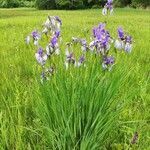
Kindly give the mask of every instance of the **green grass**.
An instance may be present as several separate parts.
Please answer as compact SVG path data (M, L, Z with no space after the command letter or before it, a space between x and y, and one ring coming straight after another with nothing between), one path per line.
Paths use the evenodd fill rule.
M40 11L33 9L0 9L0 149L5 150L10 149L14 150L31 149L61 149L71 150L75 149L88 150L101 150L109 149L124 150L128 149L143 150L150 150L150 145L150 81L150 10L140 10L125 8L127 9L116 9L114 15L106 17L101 15L101 10L65 11ZM42 86L39 81L40 68L37 64L34 56L36 49L32 46L26 46L24 42L25 37L34 29L42 29L41 25L45 20L48 15L59 15L63 22L62 31L63 44L70 40L72 36L85 37L89 39L92 27L102 22L107 21L107 26L113 37L117 37L116 28L121 25L125 30L133 36L134 40L134 47L132 53L129 55L122 53L117 54L117 62L114 70L110 73L103 73L99 64L99 60L89 56L88 64L88 68L72 69L64 71L63 62L62 58L65 50L64 46L61 47L62 55L53 59L58 67L56 75L49 81ZM137 144L133 145L129 144L136 130L139 135ZM78 47L74 50L78 53Z

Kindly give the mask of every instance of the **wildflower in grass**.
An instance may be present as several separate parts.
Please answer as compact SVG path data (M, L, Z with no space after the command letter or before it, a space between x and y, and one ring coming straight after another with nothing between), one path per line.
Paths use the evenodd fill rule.
M33 39L34 45L37 46L38 46L38 42L41 37L41 35L37 32L39 31L33 31L31 34Z
M115 48L120 50L124 48L124 37L125 35L123 30L120 26L118 29L118 39L115 41L114 46Z
M71 64L75 64L75 60L73 52L69 52L71 53L66 54L66 62L70 63Z
M124 49L126 52L130 53L132 49L132 37L126 34L125 33L122 28L119 27L118 30L118 38L115 42L114 46L115 48L120 50Z
M104 8L102 10L102 15L107 15L107 9L105 5Z
M49 22L49 24L47 19L47 25L49 25L48 29L49 28L53 33L55 31L56 25L55 17L53 16L48 16Z
M81 50L84 52L88 50L87 42L86 39L76 38L78 37L72 37L72 42L76 44L79 43L81 44Z
M138 134L139 133L135 132L133 137L131 141L131 144L136 144L138 139Z
M45 27L42 32L43 34L47 35L48 33L48 28Z
M65 66L67 70L69 66L69 64L72 64L76 66L76 62L73 52L69 52L68 47L69 49L71 45L69 44L67 44L66 55Z
M44 70L41 74L41 82L43 85L43 81L46 80L46 76Z
M42 48L40 47L36 53L35 56L38 63L42 66L44 66L46 62L47 58L47 55L44 53Z
M86 39L82 38L72 37L72 41L71 43L67 43L66 55L65 64L66 69L68 69L69 65L78 66L76 67L85 66L85 57L84 53L79 57L78 61L76 61L72 48L72 43L79 44L81 45L82 52L86 52L88 49L90 50L99 56L102 60L102 68L109 71L111 70L115 63L115 61L114 57L108 55L110 52L111 45L114 41L110 34L110 33L106 28L106 24L101 22L98 26L94 27L92 31L93 35L91 38L91 42L88 46ZM61 19L57 16L49 16L44 24L44 28L42 32L42 33L47 35L47 37L49 32L51 38L50 41L46 47L46 53L44 53L43 49L39 46L38 42L41 38L41 36L38 31L33 31L31 35L33 39L35 45L39 47L37 52L35 54L36 59L38 63L42 66L42 69L41 80L49 79L49 77L53 75L55 71L54 67L52 67L45 69L45 63L49 56L52 56L52 54L56 54L59 55L60 53L60 44L59 44L61 36L61 32L60 28L62 24L62 23ZM131 52L132 48L132 37L126 34L122 28L118 28L118 38L115 42L114 45L116 49L124 50L129 53ZM105 6L105 7L109 10L113 9L112 2L112 0L108 0ZM30 36L27 36L26 41L27 44L31 43L30 42Z
M129 53L131 52L132 48L132 37L130 36L126 36L125 39L125 51Z
M50 44L53 49L54 49L55 54L59 55L60 53L58 41L58 39L55 35L51 40L51 43ZM58 36L58 35L57 34L57 36Z
M81 45L81 48L83 52L87 51L88 50L87 41L85 39L81 39L80 41Z
M40 39L40 33L39 35L38 31L33 31L32 34L33 39L36 40Z
M48 16L44 24L42 25L49 30L51 29L51 26L50 17Z
M51 67L47 68L45 72L50 76L53 76L55 71L55 69L52 65Z
M113 0L107 0L107 2L104 7L102 11L103 16L104 15L107 15L108 10L109 11L111 15L113 12Z
M96 44L98 42L94 41L91 41L89 45L89 48L91 51L92 52L95 50Z
M124 42L117 39L116 41L115 39L114 47L119 50L123 49L124 47Z
M105 28L105 24L104 23L100 23L97 27L93 28L93 39L94 37L93 42L92 40L89 46L89 49L92 51L94 51L95 48L97 54L106 55L108 52L110 48L110 45L112 41L112 39L110 35L109 30L108 32Z
M48 16L48 17L45 23L43 24L44 28L42 32L43 34L44 32L47 36L48 31L49 31L54 35L56 31L60 31L60 30L62 23L61 19L57 16Z
M56 36L52 37L51 41L51 45L53 48L56 47L58 40Z
M30 41L30 36L27 36L25 39L26 44L29 45Z
M57 39L58 38L60 37L60 31L56 30L58 31L55 31L55 35Z
M80 41L80 39L76 37L72 37L72 42L75 43L79 43Z
M106 69L110 71L111 71L112 68L115 62L115 60L113 56L104 56L103 58L102 67L105 71Z
M79 67L83 64L85 66L84 62L85 64L85 56L83 55L81 56L80 56L77 66Z
M51 23L52 27L51 28L53 31L60 30L62 23L61 19L57 16L53 16L49 17L51 18Z
M62 25L62 20L57 16L55 16L56 21L61 25Z
M58 40L57 36L53 36L49 44L47 45L46 50L48 56L52 55L54 52L57 56L58 55L60 54L59 43L58 45Z
M56 69L52 66L50 67L45 69L44 71L44 68L41 74L41 82L42 84L44 80L49 80L52 75L53 77L55 70Z
M124 40L124 37L125 35L123 30L120 26L118 29L118 37L120 40Z

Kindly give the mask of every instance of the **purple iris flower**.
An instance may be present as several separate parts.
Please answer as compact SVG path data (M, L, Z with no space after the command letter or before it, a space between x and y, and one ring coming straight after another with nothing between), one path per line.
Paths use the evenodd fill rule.
M41 47L39 48L37 53L38 53L41 58L43 54L43 49Z
M83 64L82 63L85 61L85 58L83 54L79 59L79 63Z
M57 16L55 16L55 18L62 26L62 22L61 19Z
M44 66L47 59L47 55L43 53L43 49L41 48L40 47L35 55L36 59L40 65L41 64L43 66Z
M57 37L55 35L51 40L51 46L54 48L56 45L58 41Z
M108 32L105 28L105 24L104 23L100 23L102 24L99 24L99 26L94 28L93 31L94 37L94 41L91 42L89 47L93 52L94 48L95 47L97 53L102 53L100 54L105 55L110 48L111 38L109 31Z
M110 10L112 9L113 1L114 0L108 0L106 4L107 9L111 9Z
M104 56L104 62L103 60L104 64L109 65L110 65L114 64L115 60L114 57L110 56L106 56L105 58Z
M107 37L111 37L110 36L109 30L108 32L107 29L105 33Z
M113 0L109 0L106 2L110 3L113 3Z
M93 36L96 37L96 28L93 28Z
M104 23L100 23L99 26L94 28L93 31L93 35L96 39L97 37L97 40L101 40L102 37L107 33L105 29L105 24Z
M87 45L87 41L85 39L81 39L80 42L82 46L81 47L82 50L85 51L88 49Z
M43 83L43 80L47 79L46 78L46 76L44 70L41 74L41 83Z
M127 36L126 35L125 40L126 43L130 43L131 45L132 41L132 37L131 36Z
M55 36L58 38L60 35L60 31L55 31Z
M87 42L85 39L81 39L81 45L86 45L87 43Z
M69 53L69 55L67 55L67 59L69 60L73 58L73 53Z
M113 0L107 0L107 2L104 7L102 11L103 16L104 15L107 15L107 11L109 10L111 15L113 12Z
M70 63L75 64L75 59L73 53L71 52L72 53L68 53L66 56L66 61Z
M124 32L122 28L120 26L118 29L118 37L122 40L124 40Z
M85 61L85 56L83 55L81 56L80 56L77 66L80 67ZM84 65L85 67L85 64Z
M131 36L126 34L127 33L124 33L123 29L119 27L118 30L118 40L115 41L115 45L114 45L116 49L120 49L118 50L124 49L126 52L130 53L132 50L132 37Z
M108 43L108 38L106 38L101 42L101 46L104 48L106 48L106 47Z
M36 40L40 37L39 33L37 31L33 31L31 35L32 35L33 39Z
M105 71L107 68L110 72L112 68L115 62L115 61L114 57L110 56L105 56L103 59L102 67Z
M104 23L100 23L99 26L100 31L103 31L101 30L105 29L106 24Z

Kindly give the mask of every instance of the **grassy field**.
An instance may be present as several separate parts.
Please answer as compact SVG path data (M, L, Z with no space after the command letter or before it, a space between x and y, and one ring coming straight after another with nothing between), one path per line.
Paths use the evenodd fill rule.
M106 150L104 149L113 150L149 150L150 148L150 56L150 10L140 10L125 8L127 9L115 9L114 15L105 17L101 15L101 10L57 11L40 11L33 9L0 9L0 150L28 150L32 149L39 150L51 149L68 150ZM52 79L43 85L40 84L40 69L35 59L35 54L36 50L33 45L27 46L24 41L25 37L35 29L41 30L41 25L45 20L48 14L58 16L63 20L62 33L63 44L71 40L71 36L80 37L86 37L88 41L93 27L101 22L107 21L107 26L113 37L117 37L117 31L118 26L122 26L126 31L132 35L134 39L133 50L131 54L117 53L117 62L112 72L105 73L102 71L98 60L87 56L88 60L88 68L72 69L65 71L63 58L64 58L65 47L61 45L61 55L53 59L53 63L57 66L58 70ZM137 144L130 144L136 131L138 134Z

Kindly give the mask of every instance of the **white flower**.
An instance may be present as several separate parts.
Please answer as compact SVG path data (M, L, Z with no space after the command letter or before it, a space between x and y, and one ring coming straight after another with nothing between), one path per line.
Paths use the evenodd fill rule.
M124 44L123 41L116 40L114 44L114 46L115 48L120 50L124 48Z
M102 63L102 67L104 70L107 69L107 65L104 63Z
M112 15L114 10L113 8L111 9L110 10L110 15Z
M102 14L105 15L107 15L107 8L105 6L102 10Z
M55 51L55 54L58 55L60 54L60 51L58 47Z
M49 45L47 46L46 47L46 53L49 57L50 55L50 49Z
M30 36L27 36L25 40L27 45L28 44L30 43Z
M45 54L42 56L41 56L37 53L36 52L35 56L39 64L44 65L47 59L47 55Z
M50 28L50 21L48 17L46 21L44 24L44 25L46 28Z
M90 41L89 48L91 51L94 51L95 45L94 44L95 42L93 40L91 43Z
M56 30L60 30L61 24L58 22L56 25Z
M48 32L48 31L47 27L45 27L42 32L42 33L47 34Z
M66 56L69 56L69 51L67 47L65 51Z
M125 51L129 53L131 53L132 48L132 44L128 43L126 43L125 46Z
M34 40L34 45L37 46L38 46L38 40Z
M83 52L87 50L86 46L81 46L81 49Z

